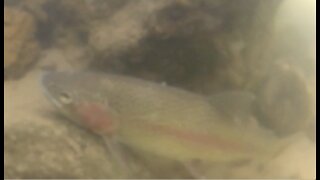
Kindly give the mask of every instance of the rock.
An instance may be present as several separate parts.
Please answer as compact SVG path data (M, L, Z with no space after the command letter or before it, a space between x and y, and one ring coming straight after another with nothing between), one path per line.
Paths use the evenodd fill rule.
M169 3L168 2L158 1L159 2L154 1L150 2L151 1L139 0L141 1L130 2L125 5L122 9L113 14L113 16L106 21L105 19L97 20L91 24L92 27L89 33L89 43L92 47L98 51L103 51L106 53L118 53L131 47L136 45L141 39L145 37L148 31L144 26L147 20L155 14L158 10L162 8Z
M315 144L305 137L301 137L303 138L296 139L296 141L290 145L285 149L279 155L275 157L269 162L267 162L262 172L266 178L283 178L306 179L316 179L316 149Z
M266 79L261 81L261 85L257 92L257 110L261 123L267 127L273 130L280 135L288 135L303 130L314 121L314 110L312 98L313 97L308 87L306 78L294 68L283 64L276 64L270 72Z
M4 5L8 7L17 7L33 15L33 18L37 21L45 21L47 18L47 14L44 10L42 6L52 0L32 0L28 1L12 0L4 0Z
M310 141L306 136L303 135L298 138L294 137L294 142L291 143L283 149L276 155L270 159L266 161L262 162L241 162L237 164L213 164L206 166L208 167L204 173L205 177L210 178L235 179L288 179L292 178L297 179L315 179L315 173L316 169L315 162L315 143Z
M22 9L10 7L5 7L4 10L4 46L4 66L5 74L4 72L5 79L14 79L22 77L31 67L37 60L38 53L40 48L37 42L34 38L35 28L35 21L32 15Z
M5 101L4 136L5 140L4 147L4 170L5 178L27 178L31 179L38 178L44 179L51 178L60 178L64 179L69 178L104 178L125 178L128 172L124 172L116 166L105 145L102 139L70 123L62 117L54 113L55 111L45 98L42 93L38 83L41 72L34 72L18 81L11 81L5 82ZM144 166L135 161L129 159L127 162L133 170L129 177L144 178L150 177Z
M268 25L272 22L275 10L280 1L249 1L244 4L237 1L226 1L216 0L210 1L202 0L198 1L182 0L176 0L166 4L158 4L154 2L143 3L143 0L127 4L110 18L104 21L98 19L94 22L89 34L89 42L98 58L90 64L93 69L104 71L113 71L159 82L163 82L199 93L208 94L227 89L243 89L252 77L248 72L250 68L243 51L250 51L249 47L253 47L262 44L260 39L252 40L251 34L258 37L269 31ZM258 51L262 51L263 47L259 47Z
M39 63L36 66L37 68L45 70L66 71L70 71L83 70L87 68L88 64L89 63L90 63L92 59L92 55L88 50L87 48L79 46L72 44L70 45L66 44L65 46L59 46L47 49L41 52L39 59Z

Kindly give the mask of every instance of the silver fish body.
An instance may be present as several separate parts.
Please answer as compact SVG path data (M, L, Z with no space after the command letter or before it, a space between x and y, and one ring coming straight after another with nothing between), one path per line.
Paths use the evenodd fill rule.
M47 96L59 109L73 121L99 134L107 136L116 136L119 141L135 149L156 154L168 158L180 161L186 161L201 160L217 162L229 162L264 157L275 152L279 144L277 140L273 137L266 136L237 126L220 113L218 108L212 105L205 97L180 89L130 77L118 75L89 72L53 72L43 76L41 83Z

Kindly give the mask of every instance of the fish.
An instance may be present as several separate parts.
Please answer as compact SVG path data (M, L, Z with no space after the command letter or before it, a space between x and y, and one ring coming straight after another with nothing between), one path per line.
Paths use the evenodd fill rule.
M252 96L247 93L220 93L215 100L214 95L211 98L169 85L165 85L128 76L95 72L48 72L43 74L40 83L44 93L57 109L70 120L81 127L85 128L100 136L116 139L116 141L138 151L154 154L158 156L171 159L180 162L191 162L198 160L207 162L222 163L237 162L245 160L257 159L264 160L271 157L279 151L284 144L281 139L268 133L251 130L245 126L239 126L239 123L235 123L234 117L245 121L249 116L238 113L240 108L249 106L241 105L241 101L250 102L255 99L249 100ZM226 111L228 103L233 105L233 110ZM224 102L223 97L228 100Z

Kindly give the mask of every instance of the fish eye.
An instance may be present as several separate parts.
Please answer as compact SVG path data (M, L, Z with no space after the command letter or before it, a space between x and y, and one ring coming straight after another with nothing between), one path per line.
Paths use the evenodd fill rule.
M66 92L61 92L59 95L59 99L62 103L66 104L70 104L72 102L72 98L70 94Z

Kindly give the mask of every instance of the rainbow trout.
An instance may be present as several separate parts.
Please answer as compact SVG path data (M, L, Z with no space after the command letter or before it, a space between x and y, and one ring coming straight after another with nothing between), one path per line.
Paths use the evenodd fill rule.
M119 142L142 152L148 152L182 162L187 162L197 160L208 162L233 162L251 159L262 159L270 156L278 151L282 141L275 137L239 126L231 117L238 117L227 115L223 110L223 101L209 101L206 97L173 87L125 76L90 72L52 72L43 75L41 83L45 93L53 104L71 120L79 125L89 129L95 133L107 137L115 137ZM241 98L237 99L237 93L227 96L227 99L237 102ZM216 99L220 99L225 95L221 94Z

